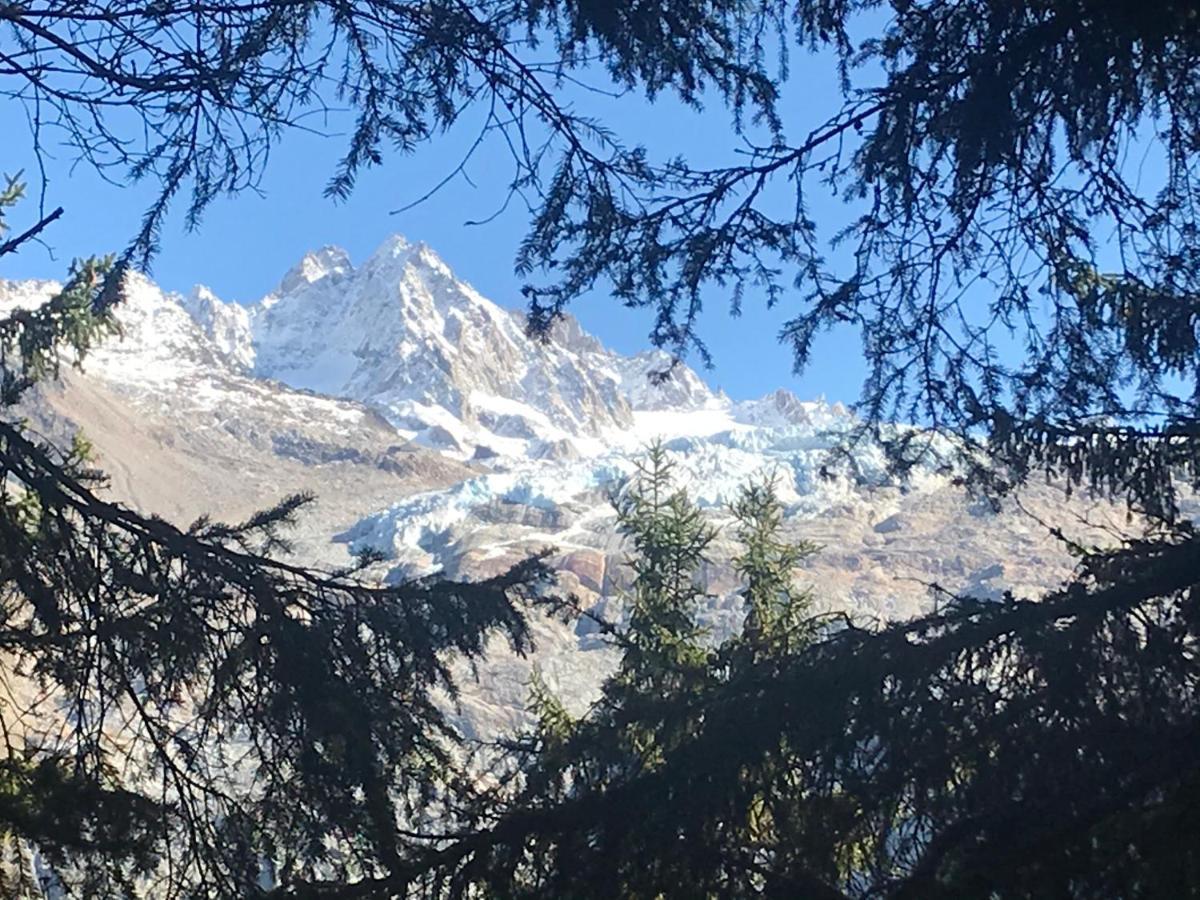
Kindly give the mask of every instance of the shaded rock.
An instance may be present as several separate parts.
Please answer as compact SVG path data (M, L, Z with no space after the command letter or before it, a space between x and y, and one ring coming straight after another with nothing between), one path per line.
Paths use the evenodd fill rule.
M872 530L879 534L887 534L896 532L902 530L905 526L905 522L902 516L898 514L894 514L877 523Z
M556 564L556 568L573 573L582 585L596 592L601 592L604 588L606 579L607 561L606 555L600 552L591 550L577 550L563 556Z

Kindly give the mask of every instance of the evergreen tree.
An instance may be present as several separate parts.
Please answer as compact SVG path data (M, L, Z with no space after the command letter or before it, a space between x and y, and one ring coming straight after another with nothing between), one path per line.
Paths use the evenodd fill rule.
M806 808L800 783L788 769L796 758L783 739L757 756L747 750L758 735L738 733L736 719L745 717L766 685L797 660L820 630L809 612L809 595L794 588L795 569L812 548L788 543L781 536L782 508L769 481L748 487L733 508L742 552L734 562L745 583L740 595L756 626L716 644L699 629L694 618L703 593L699 578L715 533L700 509L672 484L668 451L656 444L630 484L615 498L619 527L629 542L632 579L627 626L607 629L623 656L587 715L574 720L539 679L533 685L533 708L540 722L531 734L511 747L518 791L506 800L510 811L481 810L481 820L492 820L474 836L447 847L448 870L441 873L450 892L478 888L488 897L738 897L769 891L823 889L817 878L774 876L772 859L792 851L793 818ZM831 896L827 891L792 896Z
M819 550L812 544L787 541L781 537L785 510L776 493L776 484L774 477L762 483L747 485L731 510L737 524L737 537L744 550L736 562L738 572L745 580L744 600L748 610L742 639L754 654L772 658L785 658L794 650L807 644L811 639L813 622L808 594L795 592L794 574L805 558Z
M447 843L435 865L438 896L573 897L687 898L708 897L903 898L1200 897L1200 757L1195 748L1200 719L1200 617L1196 613L1198 545L1190 531L1088 556L1073 584L1036 601L955 599L938 612L880 628L865 628L841 616L814 616L790 578L804 551L779 539L780 508L768 485L750 486L736 505L748 622L743 632L704 652L686 616L666 631L652 617L631 615L629 629L615 635L625 655L593 708L576 721L539 682L533 694L541 725L514 748L513 795L480 811L470 834ZM631 562L639 576L671 567L675 536L696 532L697 510L676 494L661 492L623 525L639 550ZM682 610L697 596L694 581L652 577L633 590L650 608ZM683 670L671 654L648 655L644 647L689 647ZM693 579L702 557L688 556Z
M748 634L704 658L678 595L640 608L639 623L676 629L630 633L629 664L595 714L576 724L543 695L543 734L522 759L518 796L474 808L472 823L408 865L372 836L333 863L316 844L289 843L333 896L397 896L419 876L430 892L478 886L507 895L830 896L1148 897L1196 895L1197 535L1177 515L1177 489L1200 472L1196 240L1200 19L1191 0L1135 5L1122 0L1011 0L578 3L557 0L241 4L0 4L0 92L39 105L34 127L61 125L86 159L160 181L163 191L134 247L149 252L167 200L190 185L193 219L217 194L254 185L267 147L332 85L359 116L330 192L343 196L389 140L406 150L456 121L471 100L490 104L486 128L507 133L515 150L512 187L537 201L517 262L530 276L531 325L544 330L581 293L606 285L620 302L654 310L653 342L679 353L705 353L696 328L707 290L727 284L735 310L753 292L782 304L789 279L799 283L795 311L782 333L802 368L821 329L846 323L860 330L869 371L859 410L903 469L929 435L883 427L893 417L954 433L974 481L999 492L1039 471L1122 496L1165 522L1153 537L1084 558L1076 583L1039 601L956 602L938 614L878 630L806 622L798 642L761 639L773 589L758 593ZM116 540L128 557L111 570L124 591L145 590L145 566L162 559L172 577L228 556L184 549L247 540L261 528L180 534L118 516L45 473L66 464L15 442L10 530L31 553L14 557L14 604L31 610L27 653L54 653L57 590L85 610L79 570L38 562L71 539ZM600 65L622 86L728 103L748 141L747 153L710 167L656 160L561 103L557 78ZM811 132L785 103L775 48L830 53L846 87L842 107ZM850 202L854 220L838 237L851 252L828 259L808 201L814 189L831 189ZM223 575L244 609L299 577L276 568L267 588L240 569ZM362 784L344 784L352 820L378 836L381 817L357 806ZM71 644L72 662L109 643L107 621ZM103 836L105 822L125 826L123 847L142 847L128 814L68 831ZM32 341L28 364L12 350L16 384L54 352ZM405 619L406 634L427 652L449 635ZM29 333L72 331L52 321L6 324L9 344ZM19 807L8 816L51 847L44 822ZM23 773L19 796L50 796L54 772L41 781ZM129 658L161 661L168 645L139 640ZM142 144L118 132L112 106L126 108ZM338 581L313 591L341 598L361 590ZM307 612L285 629L325 635ZM106 790L91 753L76 770ZM1163 174L1145 178L1131 160L1147 156ZM679 673L654 668L671 653L687 664ZM770 185L785 184L795 203L776 203ZM106 793L82 812L113 808Z
M620 672L612 688L642 694L664 694L676 692L704 666L707 658L702 632L694 622L701 594L697 581L698 570L715 535L699 509L679 490L671 485L672 462L661 442L650 446L645 462L639 462L635 479L615 500L618 530L631 541L633 552L627 564L633 575L629 628Z
M109 258L75 262L64 285L40 308L10 311L0 323L0 895L247 897L330 879L352 881L384 874L401 879L425 854L425 843L414 839L437 807L461 804L476 789L460 765L459 738L434 701L434 691L456 691L448 667L452 656L478 657L489 635L504 634L520 652L530 641L521 605L547 586L547 572L535 558L485 582L458 583L432 578L386 588L360 580L358 571L320 572L279 561L285 529L307 500L294 496L236 526L202 519L185 530L109 501L82 440L63 452L39 439L19 420L14 403L65 360L78 362L113 326L122 281ZM14 179L0 195L0 228L22 193ZM0 247L13 253L24 241L13 238Z

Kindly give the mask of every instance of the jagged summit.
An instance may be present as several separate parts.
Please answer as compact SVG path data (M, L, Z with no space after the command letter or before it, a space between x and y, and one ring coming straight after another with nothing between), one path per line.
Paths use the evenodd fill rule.
M570 318L559 324L548 343L529 338L522 314L499 307L456 278L448 265L426 244L392 235L357 268L343 249L328 246L304 255L269 296L247 306L222 302L205 289L197 289L183 304L230 366L254 376L277 380L293 387L367 403L380 411L404 436L466 458L508 456L553 447L566 454L595 450L613 434L629 433L640 410L705 409L728 402L712 393L693 371L679 366L666 384L652 384L646 376L670 363L661 352L628 358L608 350Z
M303 255L270 294L250 304L225 302L201 284L184 296L164 292L141 275L132 275L128 303L118 313L128 337L105 348L93 363L103 374L133 391L146 376L169 382L185 377L213 382L235 376L277 382L290 388L366 405L384 418L399 435L461 459L576 458L652 436L696 435L743 427L805 423L809 406L785 390L759 401L737 403L711 389L693 370L655 349L627 357L608 349L569 315L556 325L548 341L529 338L521 311L501 308L459 278L429 246L394 234L357 267L344 249L330 245ZM0 284L0 305L46 296L53 283ZM651 377L669 370L666 381Z
M349 255L344 249L334 246L327 246L315 251L308 253L286 273L275 294L284 295L295 292L303 287L331 277L336 278L353 272L353 268Z
M522 312L501 308L459 278L429 246L394 234L357 267L344 249L330 245L303 255L270 294L250 304L225 302L201 284L184 296L164 292L142 276L131 276L130 300L119 314L128 337L105 348L93 363L107 377L137 391L138 379L221 381L234 376L279 383L290 388L366 405L384 418L399 435L460 459L579 458L650 437L707 434L738 428L807 423L807 405L785 390L758 401L737 403L711 389L693 370L655 349L629 357L609 350L569 315L556 325L548 342L528 337ZM0 304L47 295L52 283L0 286ZM651 376L669 370L666 381Z

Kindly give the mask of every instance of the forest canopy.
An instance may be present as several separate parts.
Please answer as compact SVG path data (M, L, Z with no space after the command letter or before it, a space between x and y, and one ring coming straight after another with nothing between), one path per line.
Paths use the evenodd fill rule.
M1192 2L940 0L673 0L608 4L529 0L258 0L228 2L0 0L0 96L27 109L35 154L50 133L107 177L152 183L156 199L123 256L77 262L49 305L0 319L0 647L7 676L26 677L69 705L71 727L37 743L6 707L0 822L26 880L33 851L81 895L132 895L151 877L152 892L188 896L1194 897L1198 891L1197 538L1178 501L1200 478L1197 209L1200 15ZM1083 555L1074 582L1040 599L960 600L929 616L876 628L813 616L791 578L803 551L778 537L779 504L768 486L749 486L738 507L747 626L716 648L696 641L693 607L709 531L656 452L617 506L635 571L631 621L606 625L623 661L589 716L574 720L543 686L533 692L540 725L505 746L503 791L481 790L432 694L455 689L444 655L479 656L492 633L527 647L526 604L570 610L539 559L480 584L427 580L386 587L278 562L280 529L304 504L297 497L238 526L204 520L182 529L104 500L85 448L52 448L26 431L13 404L69 350L81 355L109 332L125 271L152 258L172 203L194 227L217 197L254 190L278 141L332 103L351 108L356 122L326 192L348 201L360 172L437 137L471 110L487 109L482 133L512 148L511 191L530 205L529 230L515 250L534 332L543 332L583 294L599 288L617 302L654 311L653 344L706 360L697 317L715 288L731 303L779 303L791 317L781 335L801 369L824 328L857 328L869 370L857 412L902 472L936 432L955 437L965 480L998 496L1037 473L1120 497L1154 522L1144 535ZM745 143L719 165L658 158L622 137L621 123L587 119L563 98L576 77L722 108ZM831 63L843 83L840 106L812 119L786 93L789 59L814 52ZM58 209L30 210L14 180L1 196L3 258L50 234ZM809 207L814 190L834 190L853 215L832 249ZM262 774L258 793L239 789L242 763ZM790 204L766 202L783 185ZM114 720L130 742L110 742Z

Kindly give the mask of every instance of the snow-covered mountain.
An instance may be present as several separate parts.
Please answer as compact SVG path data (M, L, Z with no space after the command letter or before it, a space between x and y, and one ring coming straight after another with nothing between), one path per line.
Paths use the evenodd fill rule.
M330 247L311 253L287 273L276 290L250 307L220 302L208 289L197 288L183 304L230 366L257 377L275 379L294 387L368 403L382 413L404 437L462 456L550 454L595 450L607 434L632 428L635 409L721 405L696 374L684 369L660 388L649 384L644 374L668 362L656 353L628 359L608 351L570 319L562 324L549 342L527 337L521 315L497 306L454 277L447 265L428 247L393 236L357 269L343 250Z
M664 439L679 478L722 525L724 507L746 480L771 476L788 506L790 533L825 545L799 576L819 586L818 603L881 617L910 616L929 603L928 583L985 594L1011 589L1028 594L1055 583L1070 571L1070 559L1038 522L1015 508L998 511L970 501L932 461L903 485L889 477L879 448L859 445L849 464L833 465L826 454L854 423L845 408L779 391L757 400L733 402L681 364L661 383L649 375L668 369L669 359L655 351L628 357L609 350L568 317L545 342L528 337L521 313L501 308L464 283L427 246L394 236L357 268L342 249L328 248L306 255L268 296L251 303L224 302L203 286L182 297L133 275L119 317L123 333L33 398L26 412L45 433L64 437L79 426L90 436L122 499L175 518L240 516L293 490L312 489L321 501L300 527L298 552L310 562L337 564L362 545L385 551L381 575L392 579L437 570L464 576L487 574L545 547L553 547L563 586L607 616L620 618L625 555L607 497L654 437ZM570 702L584 703L613 659L589 627L539 622L539 664ZM529 663L499 651L463 703L467 727L485 731L508 726L524 704ZM704 578L712 600L702 614L718 633L738 623L737 578L728 562L735 549L724 529ZM55 289L50 282L0 282L0 309L37 303ZM1077 497L1073 509L1101 527L1120 521L1120 514ZM1025 508L1062 510L1062 493L1038 487L1023 497Z

